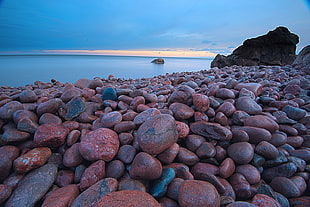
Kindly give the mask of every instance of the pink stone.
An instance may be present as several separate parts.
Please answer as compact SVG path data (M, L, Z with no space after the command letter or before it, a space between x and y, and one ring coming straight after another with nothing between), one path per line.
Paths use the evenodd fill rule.
M51 124L45 124L40 126L39 126L37 130L34 135L34 144L37 146L58 147L64 144L65 143L65 139L68 133L69 133L69 129L66 128L61 125Z

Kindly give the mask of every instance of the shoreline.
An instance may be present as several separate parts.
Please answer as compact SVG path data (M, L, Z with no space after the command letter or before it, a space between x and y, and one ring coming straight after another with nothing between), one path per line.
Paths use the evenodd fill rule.
M201 200L211 206L237 206L243 203L257 205L265 203L286 206L300 202L306 206L310 203L310 74L306 67L295 65L285 66L235 66L190 72L180 72L139 79L121 79L110 75L106 78L80 79L73 83L63 83L53 80L47 83L40 81L21 87L0 86L0 152L6 157L1 159L4 167L0 169L0 180L5 197L0 200L8 206L22 202L32 203L38 205L58 205L61 201L73 206L89 206L95 203L99 206L114 201L126 200L126 204L133 204L137 201L133 199L138 189L143 204L156 206L183 205L189 201L195 202ZM43 187L29 190L34 183ZM19 201L18 197L24 197L26 201ZM48 173L43 179L38 175ZM195 191L191 191L191 186L195 186ZM27 159L28 163L22 162Z

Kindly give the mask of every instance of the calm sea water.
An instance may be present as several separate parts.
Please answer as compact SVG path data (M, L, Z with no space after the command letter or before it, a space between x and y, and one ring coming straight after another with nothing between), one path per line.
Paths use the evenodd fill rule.
M17 86L24 86L28 84L32 84L37 80L46 82L50 82L52 78L64 83L68 82L72 83L81 78L87 78L91 79L95 77L106 78L111 74L118 78L122 78L126 79L133 78L133 79L146 77L146 78L168 73L188 71L196 71L209 69L212 59L202 58L164 58L166 63L161 65L149 63L155 58L149 57L138 57L116 56L90 55L0 55L0 85Z

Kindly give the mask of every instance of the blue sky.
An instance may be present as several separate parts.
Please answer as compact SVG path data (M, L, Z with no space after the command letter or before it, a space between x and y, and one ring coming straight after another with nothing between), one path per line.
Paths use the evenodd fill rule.
M287 26L290 31L299 35L300 39L298 46L298 51L310 43L310 12L309 1L301 0L199 0L94 0L87 1L83 0L0 0L0 52L22 52L46 50L179 50L208 51L215 53L227 54L242 43L245 39L264 34L278 26Z

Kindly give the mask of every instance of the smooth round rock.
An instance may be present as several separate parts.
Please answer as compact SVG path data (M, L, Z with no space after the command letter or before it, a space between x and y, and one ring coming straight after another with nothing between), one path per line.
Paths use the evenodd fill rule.
M90 165L88 168L86 168L81 178L80 183L80 190L83 191L100 180L104 178L105 174L105 162L102 160L98 160Z
M202 112L204 112L208 110L210 106L210 101L208 97L208 96L201 94L195 94L191 97L193 97L193 105L194 105L196 110Z
M182 103L174 103L170 105L169 108L173 113L174 116L176 120L183 120L191 118L194 114L194 110L188 106Z
M126 190L134 190L146 192L146 189L145 185L141 182L137 180L132 179L128 179L124 178L126 179L121 179L119 183L118 188L119 191Z
M39 124L41 125L46 124L54 124L61 125L62 123L62 122L61 118L54 114L50 113L45 113L43 114L42 114L39 120Z
M190 207L194 206L199 207L210 207L219 206L220 204L220 198L219 194L216 189L213 185L207 182L198 180L186 180L180 185L179 189L179 193L178 200L180 207Z
M181 85L177 87L170 96L168 100L168 104L175 103L173 102L183 103L189 106L191 106L193 102L193 96L195 93L194 89L193 89L190 87L185 85Z
M253 159L254 153L253 147L247 142L237 142L239 143L234 143L229 146L227 150L228 154L228 156L232 158L236 163L241 164L247 164Z
M218 90L217 91L215 95L217 98L226 99L234 99L235 97L235 95L233 91L229 89L225 88L221 88Z
M178 134L176 124L174 119L171 115L163 114L161 115L157 115L145 121L139 128L137 132L137 137L139 145L143 151L152 154L158 154L162 152L168 148L178 140Z
M156 198L158 198L162 197L166 194L167 188L167 187L170 183L175 177L175 171L171 168L164 168L162 172L162 173L161 177L153 182L152 187L150 191L151 195Z
M13 164L14 166L15 171L21 173L25 173L42 166L45 164L52 154L51 150L49 148L45 147L41 147L39 148L35 148L26 153L14 160Z
M91 161L95 161L101 159L105 161L110 161L114 158L118 151L119 147L119 141L117 133L109 129L105 128L100 128L83 135L82 134L80 145L80 152L84 159Z
M271 138L272 137L270 132L267 130L262 128L247 126L243 126L245 127L238 127L237 129L245 131L248 134L249 138L249 142L253 144L257 144L262 141L266 141L269 142Z
M0 205L6 201L10 196L12 192L12 187L8 185L0 184Z
M74 179L74 172L71 170L60 170L57 175L55 182L56 185L60 187L63 187L73 183Z
M232 116L233 114L236 110L235 106L231 103L226 101L227 102L222 103L216 110L216 112L221 112L223 113L228 117Z
M35 102L38 98L38 97L33 90L26 90L22 91L19 95L19 100L23 103L28 103Z
M244 121L244 125L247 126L251 126L261 128L263 128L271 132L272 133L278 130L279 130L279 126L277 122L270 118L270 117L262 115L254 115L256 116L251 116L246 118Z
M257 207L259 206L243 201L236 201L238 202L234 202L232 203L227 205L226 207Z
M261 179L260 173L257 169L257 168L249 164L245 164L247 165L240 165L236 167L236 171L234 172L242 174L245 177L249 184L254 184L258 183Z
M8 177L10 173L13 162L19 155L19 150L16 146L6 145L1 147L0 148L0 155L1 153L0 160L0 181L2 181Z
M251 194L251 189L250 185L247 181L246 179L242 174L238 173L234 173L229 179L230 183L232 186L236 194L237 198L242 199L246 199L250 198Z
M189 134L191 135L188 135L185 141L186 147L188 149L194 152L195 152L202 143L206 141L206 139L202 136L193 134Z
M110 193L101 197L101 199L97 202L95 206L98 207L114 207L127 206L144 207L146 206L151 207L161 207L161 205L149 194L145 192L132 190L125 190L121 191L118 191Z
M126 164L128 164L132 162L136 154L136 149L131 145L124 145L120 147L117 155L118 159L120 159L122 161Z
M286 163L277 166L265 169L264 170L262 174L262 178L268 182L271 181L272 178L279 177L291 177L297 170L297 168L295 164L291 163Z
M46 193L50 188L54 182L56 178L57 172L57 166L52 164L47 164L34 170L25 176L20 182L8 200L5 206L34 206Z
M267 159L276 159L279 153L277 148L273 145L268 142L265 141L261 141L258 145L256 145L254 152L262 156Z
M78 196L74 201L71 206L72 207L82 207L80 206L87 207L93 207L101 197L117 190L118 185L118 181L116 179L112 178L106 178L99 181L84 191L80 194Z
M50 113L55 114L58 110L60 106L64 105L64 104L61 99L57 98L53 98L55 99L51 99L45 102L39 104L36 110L38 115L40 116L41 115L45 113Z
M193 165L198 162L199 159L197 155L189 150L183 147L181 147L180 146L179 151L177 155L177 160L180 162L190 166Z
M71 206L72 203L76 198L79 194L79 189L77 185L73 184L63 187L58 189L52 192L48 196L44 201L42 205L42 207L55 207L53 206L62 207Z
M110 128L114 127L114 126L122 121L122 115L121 113L117 111L113 111L113 112L108 113L101 118L102 127L106 128Z
M180 148L178 144L176 143L175 143L172 145L167 149L158 155L157 158L162 162L166 164L168 164L172 163L178 154Z
M39 126L36 132L35 132L33 140L35 145L39 147L45 147L43 146L50 147L58 147L64 144L65 143L65 139L68 133L69 133L69 129L66 128L61 125L49 124L46 124Z
M225 140L229 140L232 138L232 134L230 130L220 125L220 124L203 121L199 121L190 125L190 128L193 133L206 137L212 139L224 141Z
M223 178L227 178L231 176L235 171L235 165L234 161L230 158L229 157L227 158L226 159L222 161L221 165L219 167L219 175Z
M201 159L214 157L216 154L216 150L213 144L209 142L206 142L202 143L196 151L196 153Z
M125 166L123 162L119 160L114 160L112 161L107 165L106 170L106 177L110 177L112 178L119 179L122 175L123 177L123 175L125 171Z
M117 94L115 89L111 87L109 87L105 89L102 94L102 99L103 101L108 100L116 101L117 99Z
M288 178L284 177L274 177L271 182L270 185L274 190L280 193L286 197L289 198L296 197L300 196L301 193L299 188L295 184L295 183Z
M135 125L140 125L146 121L147 120L156 115L160 114L160 111L158 109L154 108L149 108L151 109L148 109L140 113L135 117L133 121Z
M190 131L190 130L189 126L185 123L184 122L176 121L176 123L178 134L180 139L185 139L188 135Z
M1 107L0 108L0 119L11 119L14 113L19 110L23 110L24 108L23 104L19 103L21 102L16 101L12 101L7 103Z
M307 113L306 110L295 107L290 105L286 105L286 106L282 108L282 112L283 110L287 115L290 118L297 121L303 118L306 114Z
M83 158L79 150L80 146L80 143L76 143L71 146L71 147L66 150L63 156L63 162L64 166L69 167L75 167L82 163L83 162Z
M131 178L141 180L152 180L156 179L160 177L162 173L162 166L159 160L144 152L139 152L135 157L131 165L129 172Z
M236 101L236 109L239 110L243 111L251 115L253 115L260 114L262 111L262 107L258 104L251 98L246 96L241 96L243 97L239 97Z
M252 91L255 95L256 96L260 95L261 91L262 91L263 85L262 85L259 83L238 83L234 88L234 89L239 90L243 89L241 88L246 88L248 90Z

